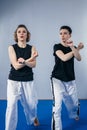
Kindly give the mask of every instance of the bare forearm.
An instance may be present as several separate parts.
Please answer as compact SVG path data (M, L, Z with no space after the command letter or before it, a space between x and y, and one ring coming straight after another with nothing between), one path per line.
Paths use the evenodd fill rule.
M74 55L73 56L73 51L69 52L70 53L65 54L61 51L60 50L56 52L56 54L61 60L65 62L71 59Z
M24 59L20 57L16 63L15 61L15 66L14 64L15 69L20 69L24 67L24 66L28 66L28 67L32 68L36 66L36 62L35 58L30 57L29 59L24 60Z
M25 65L31 68L34 68L36 65L36 60L27 59L26 61L25 59Z
M17 70L22 68L26 65L20 63L17 61L13 64L13 67Z
M74 52L70 52L66 54L65 54L63 58L64 61L68 61L69 60L74 56L73 53Z

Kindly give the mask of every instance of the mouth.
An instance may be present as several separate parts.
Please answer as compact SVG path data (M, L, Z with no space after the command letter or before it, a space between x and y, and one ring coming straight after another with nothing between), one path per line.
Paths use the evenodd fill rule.
M23 38L23 36L20 36L20 38Z
M62 40L64 43L66 41L63 37Z
M63 38L62 36L62 40L65 40L64 36Z

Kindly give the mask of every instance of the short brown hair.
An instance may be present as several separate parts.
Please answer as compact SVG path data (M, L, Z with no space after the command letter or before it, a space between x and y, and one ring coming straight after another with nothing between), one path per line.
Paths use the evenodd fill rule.
M27 35L26 42L30 41L30 35L31 35L27 28L24 24L22 24L18 25L18 26L14 33L14 39L17 43L18 41L17 34L17 30L22 27L24 27L26 29L27 33Z

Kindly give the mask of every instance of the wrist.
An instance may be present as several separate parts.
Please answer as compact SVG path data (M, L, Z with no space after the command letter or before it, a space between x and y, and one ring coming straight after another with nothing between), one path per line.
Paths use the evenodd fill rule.
M71 47L70 45L71 50L75 49L74 48L73 44Z
M19 63L24 65L25 63L25 61L21 62L19 62Z
M25 64L25 60L21 63L24 64Z
M72 51L72 56L74 56L74 51Z

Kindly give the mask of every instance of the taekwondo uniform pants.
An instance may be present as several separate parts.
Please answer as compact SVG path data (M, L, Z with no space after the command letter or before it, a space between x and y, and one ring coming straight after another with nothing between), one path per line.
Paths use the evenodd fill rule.
M6 123L5 130L16 130L17 123L18 119L17 108L17 101L20 100L22 105L24 109L24 112L26 117L27 123L28 125L33 123L35 118L36 118L37 114L37 103L38 103L35 87L33 85L34 82L32 81L27 82L23 82L8 80L7 89L7 102L6 117L6 121L5 121Z
M52 89L54 101L53 110L52 126L52 130L62 130L61 114L62 99L63 101L64 102L69 114L70 119L71 118L75 118L77 115L78 106L78 102L77 93L75 80L67 82L64 82L59 80L55 78L52 78Z

